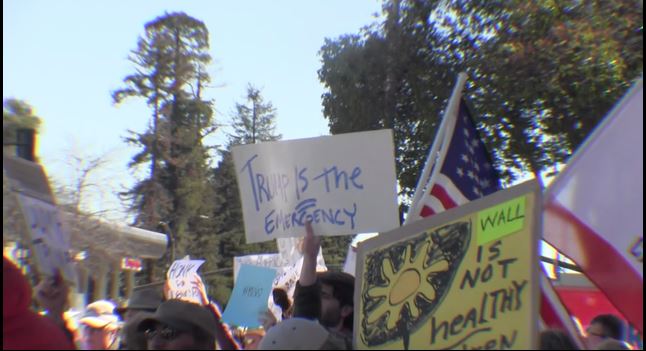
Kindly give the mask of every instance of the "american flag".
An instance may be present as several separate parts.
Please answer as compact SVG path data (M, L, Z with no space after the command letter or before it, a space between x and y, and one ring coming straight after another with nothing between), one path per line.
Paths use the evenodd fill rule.
M490 157L482 141L469 112L466 103L461 99L452 134L445 144L449 146L445 152L440 151L441 156L435 166L441 168L429 181L426 194L422 199L420 217L427 217L493 193L501 188L498 173L492 165Z
M419 217L428 217L491 194L501 189L499 176L492 164L490 156L483 143L472 119L466 104L461 97L452 133L449 122L447 126L448 139L444 138L444 144L449 148L441 148L437 162L432 167L440 167L438 172L433 171L426 187L426 192L420 200L421 209L419 213ZM576 344L581 347L582 343L568 311L554 290L549 279L543 273L541 283L540 320L542 328L557 328L562 329L570 334ZM449 119L454 116L444 116Z

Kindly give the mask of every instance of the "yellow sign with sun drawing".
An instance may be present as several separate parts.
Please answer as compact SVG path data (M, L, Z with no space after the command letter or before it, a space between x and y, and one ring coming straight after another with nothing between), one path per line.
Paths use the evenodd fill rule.
M532 349L537 348L538 298L538 247L540 219L540 192L536 182L532 181L496 193L460 207L383 234L359 244L357 261L357 283L355 291L355 348L360 349Z

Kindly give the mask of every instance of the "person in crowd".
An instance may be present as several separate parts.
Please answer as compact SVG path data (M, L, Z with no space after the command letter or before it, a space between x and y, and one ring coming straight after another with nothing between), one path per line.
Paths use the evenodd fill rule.
M293 307L292 303L289 298L286 290L281 288L273 288L272 293L273 303L281 309L281 320L285 320L290 318L293 311ZM259 321L263 327L264 330L267 330L278 323L278 321L274 315L271 309L268 309L262 312L259 318Z
M147 317L154 313L164 298L161 286L145 286L134 289L125 307L119 307L115 309L116 313L121 316L124 323L121 333L119 349L146 349L146 339L144 333L137 330L137 324L143 319L142 315Z
M148 350L193 350L197 349L214 350L215 346L217 323L212 313L205 307L198 304L177 299L171 299L162 303L153 315L142 320L136 329L145 332Z
M315 236L310 221L306 225L306 235L303 242L303 263L300 277L295 288L293 317L305 318L318 321L331 332L344 338L347 346L351 348L352 342L354 297L354 277L348 273L331 271L316 273L317 257L320 247L321 238Z
M131 315L122 328L121 333L121 338L119 348L121 350L148 350L147 339L144 331L137 330L139 325L144 319L151 318L154 314L145 311L141 311L134 315Z
M565 331L556 329L550 329L541 332L539 336L539 350L577 350L579 349L576 344L572 339Z
M146 286L133 289L133 291L128 301L127 305L123 307L119 307L115 309L116 313L121 316L123 321L127 322L138 314L143 312L154 313L162 302L164 298L162 290L160 286Z
M103 300L98 300L88 305L79 321L81 332L81 341L82 349L89 350L113 350L117 349L118 343L118 336L120 327L119 318L115 313L115 305L111 301Z
M75 342L76 338L76 333L70 325L70 318L66 318L66 311L69 307L68 294L69 296L69 284L63 278L59 270L56 270L54 275L41 280L35 288L35 298L39 306L43 308L46 312L46 316L62 329L70 341Z
M74 344L59 326L49 318L39 315L30 309L32 298L31 287L22 273L10 260L3 256L3 349L42 350L46 349L59 350L75 350Z
M624 331L625 327L623 321L617 316L610 314L604 314L594 317L592 320L586 331L586 337L585 341L586 345L589 349L596 349L600 343L607 339L613 339L623 341Z
M286 290L281 288L274 288L272 291L272 295L273 301L276 306L280 307L281 311L281 320L285 320L290 318L292 314L292 303L290 299Z
M201 308L209 313L214 322L212 332L219 348L223 350L237 350L242 348L235 340L230 328L221 320L222 313L218 305L210 300L207 295L205 286L202 280L196 272L192 280L193 288L199 292L200 298L199 303L183 301L181 302L190 303ZM163 288L164 296L167 301L170 301L170 283L167 281ZM142 327L139 331L144 331L147 329ZM159 307L156 313L159 313ZM151 345L149 340L148 346ZM156 343L160 345L164 343Z

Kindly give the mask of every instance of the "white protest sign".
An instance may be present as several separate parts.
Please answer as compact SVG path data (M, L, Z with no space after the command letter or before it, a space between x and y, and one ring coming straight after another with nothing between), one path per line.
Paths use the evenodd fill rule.
M69 254L70 246L69 232L65 230L58 208L54 205L41 200L20 194L17 194L19 200L24 214L31 237L32 246L36 256L40 271L45 274L49 275L53 275L56 269L59 269L63 277L70 282L76 282L76 276L73 264L73 260Z
M232 149L242 203L246 237L250 243L270 240L274 238L304 236L304 224L311 220L315 232L324 235L346 235L361 232L377 232L390 230L399 226L393 138L391 129L366 132L344 134L314 138L237 146Z
M205 261L203 260L191 260L184 259L174 261L167 272L167 279L169 283L170 290L168 299L180 299L195 302L201 304L201 294L194 283L194 276L199 268Z

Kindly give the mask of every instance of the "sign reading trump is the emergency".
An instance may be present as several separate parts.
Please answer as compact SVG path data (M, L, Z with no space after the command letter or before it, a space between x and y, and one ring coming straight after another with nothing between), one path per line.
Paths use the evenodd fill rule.
M233 148L233 155L242 203L247 242L258 242L284 237L303 236L305 223L311 221L316 233L323 235L340 235L391 230L399 225L396 185L393 138L391 129L314 138L237 146Z

